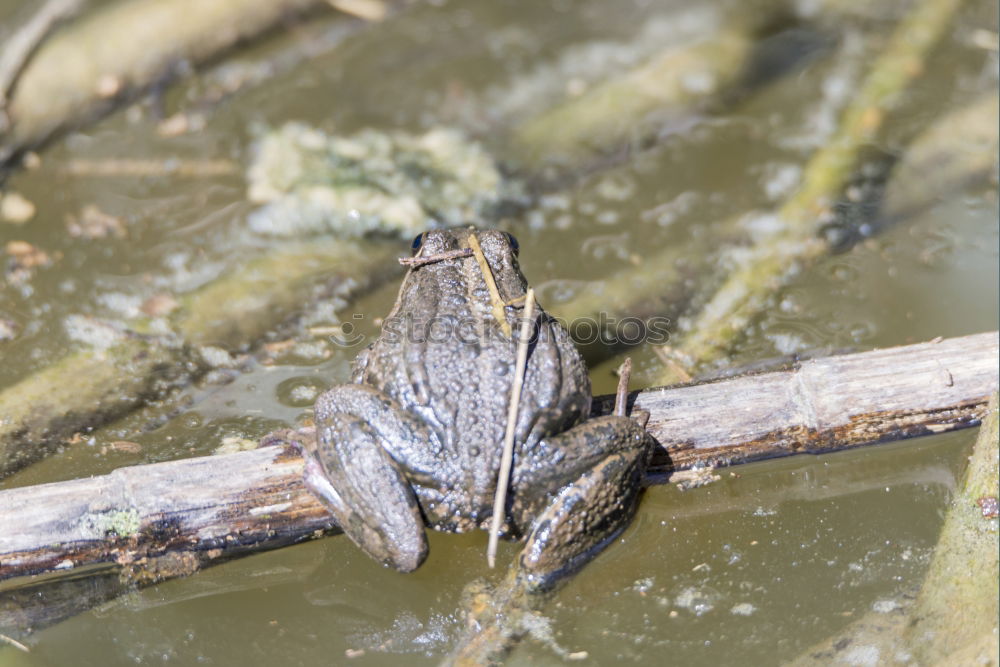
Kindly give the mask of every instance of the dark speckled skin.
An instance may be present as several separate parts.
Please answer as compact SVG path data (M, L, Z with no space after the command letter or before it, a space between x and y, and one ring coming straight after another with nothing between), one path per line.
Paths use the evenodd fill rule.
M404 572L416 569L428 550L423 525L453 533L487 526L491 517L517 348L494 319L490 298L478 264L470 257L443 260L410 268L380 337L357 358L353 384L334 387L319 397L315 407L318 457L308 460L306 480L354 542L375 558ZM642 426L630 417L603 417L586 422L592 397L586 368L566 330L541 310L537 311L538 334L529 354L518 417L514 463L505 526L507 535L528 538L521 565L543 585L585 561L626 525L635 508L651 443ZM508 234L491 230L452 229L426 232L422 237L421 256L468 247L468 234L476 233L504 302L522 297L527 287ZM514 332L518 331L521 306L507 306L504 313Z

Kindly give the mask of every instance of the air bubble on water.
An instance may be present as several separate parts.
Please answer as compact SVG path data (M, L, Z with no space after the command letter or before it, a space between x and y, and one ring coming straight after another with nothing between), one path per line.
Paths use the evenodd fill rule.
M888 599L886 600L878 600L873 603L872 610L877 613L889 613L901 608L900 603L896 600Z
M766 337L780 354L785 355L789 355L801 351L807 347L805 342L799 337L793 334L781 333L766 334Z
M618 174L613 176L607 176L601 179L596 186L596 193L603 198L612 201L624 201L630 198L636 192L636 184L632 179L623 174Z
M771 163L766 166L762 181L762 186L768 199L772 201L777 201L790 194L799 182L802 170L799 165L792 163Z
M303 384L293 387L289 393L291 400L297 403L306 403L314 401L319 392L319 388L309 385Z
M526 221L530 229L537 230L544 229L546 225L546 219L543 211L536 209L529 212L526 217Z
M606 225L611 225L615 224L620 220L620 216L618 212L613 210L604 210L596 216L596 221L601 224Z
M683 88L686 92L694 94L708 94L714 91L717 85L717 77L709 70L696 71L698 70L682 74L681 83Z
M743 216L740 221L740 226L744 229L752 236L755 241L761 241L776 236L785 230L787 226L785 222L778 216L773 213L754 212Z
M689 587L684 589L676 596L675 601L676 606L689 610L697 616L700 616L713 610L719 595L709 589L697 589L693 587Z
M647 577L635 581L632 586L632 589L639 593L646 593L654 587L655 579L652 577Z
M110 310L123 317L130 318L138 317L141 313L140 309L143 301L142 297L119 292L109 292L97 296L97 301Z

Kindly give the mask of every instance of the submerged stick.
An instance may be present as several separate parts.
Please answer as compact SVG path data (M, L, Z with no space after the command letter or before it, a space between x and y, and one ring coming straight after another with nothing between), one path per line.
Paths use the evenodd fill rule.
M487 554L488 565L491 569L495 567L495 559L501 527L506 515L506 499L513 459L514 440L518 415L518 409L525 373L528 349L530 344L535 302L533 288L529 287L526 294L521 326L516 353L515 374L512 384L506 428L501 457L501 463L496 490L490 527Z
M10 127L0 138L0 166L18 152L39 144L58 131L77 126L104 115L153 85L167 80L181 70L179 63L203 63L239 42L263 33L289 15L300 14L326 5L320 0L231 0L208 3L197 0L124 0L98 8L42 44L23 70L7 105Z
M777 212L777 218L784 226L784 230L739 256L737 269L732 272L695 319L676 352L692 366L699 367L724 356L769 303L772 296L800 266L812 262L829 250L829 244L817 236L821 228L830 218L833 204L858 166L864 149L875 140L888 115L896 106L900 95L923 69L932 49L949 27L961 0L923 0L898 26L887 47L873 65L857 96L845 112L836 134L810 161L806 168L801 187ZM669 372L660 377L663 382L674 381Z
M171 317L173 337L155 337L124 331L109 347L79 349L0 391L0 477L47 455L76 432L102 425L153 399L166 395L171 389L191 383L210 369L198 350L204 346L217 346L230 350L246 349L303 309L304 305L324 298L341 297L370 289L399 271L387 248L375 247L363 250L340 241L279 250L247 263L239 272L228 274L180 299L181 306ZM139 333L147 328L146 321L127 323Z
M998 431L997 394L993 394L963 479L950 504L928 573L918 591L906 591L896 597L897 608L891 613L869 612L843 630L813 646L788 663L788 667L822 667L846 659L846 650L863 645L870 654L881 656L911 656L914 665L998 665L998 649L995 632L998 610L997 588L1000 583L996 510L991 514L981 501L986 498L996 501L998 490Z
M11 89L32 54L57 24L79 12L83 0L47 0L37 12L6 41L0 55L0 133L7 128L8 121L5 110Z
M912 610L912 619L906 630L906 642L922 664L940 664L951 660L953 664L987 664L976 659L969 647L992 647L992 655L997 656L996 625L999 610L997 593L1000 582L1000 556L997 527L998 499L998 395L994 393L961 486L949 509L928 573Z
M511 147L515 156L532 168L555 164L579 170L581 165L593 164L595 159L651 142L660 128L669 120L691 115L710 99L735 86L751 58L753 46L764 26L778 20L782 11L769 4L767 9L730 17L710 35L684 44L669 44L639 65L596 84L576 97L572 97L524 122L513 131Z
M0 491L0 580L44 573L71 572L83 566L106 564L128 566L135 577L185 574L220 558L281 546L335 529L329 514L302 483L302 458L289 446L123 468L103 476ZM977 426L992 392L997 388L998 333L991 333L811 361L797 370L744 377L689 387L648 389L635 394L633 407L650 411L649 432L663 446L654 456L654 483L667 481L670 472L711 465L734 465L771 457L825 452ZM182 556L188 570L155 569L159 558ZM595 398L594 413L610 413L614 396ZM311 437L310 432L284 432L285 441Z

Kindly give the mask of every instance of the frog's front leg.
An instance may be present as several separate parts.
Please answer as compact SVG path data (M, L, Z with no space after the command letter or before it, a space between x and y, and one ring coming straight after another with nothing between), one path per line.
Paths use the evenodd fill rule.
M565 478L566 482L555 494L534 518L520 560L520 566L534 587L548 588L589 561L626 527L634 514L641 493L645 471L652 448L652 440L640 422L628 417L607 416L594 419L541 443L540 453L546 450L563 452L567 461L576 461L575 478ZM552 468L536 458L536 466L530 466L524 488L531 494L532 477L552 483ZM564 475L574 470L563 468Z
M306 456L305 482L334 516L339 526L355 544L375 559L403 572L415 570L425 559L428 547L422 518L415 494L400 464L389 453L405 443L431 443L434 439L423 423L400 408L390 397L367 385L353 384L334 387L321 395L314 406L317 437L315 456Z

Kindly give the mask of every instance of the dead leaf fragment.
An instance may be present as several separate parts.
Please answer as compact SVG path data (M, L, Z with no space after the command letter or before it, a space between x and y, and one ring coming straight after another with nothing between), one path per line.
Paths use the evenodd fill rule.
M140 306L140 310L151 317L160 317L168 315L179 307L179 302L170 294L162 293L151 296Z
M9 192L4 195L0 195L0 219L13 224L22 224L33 218L36 212L36 206L22 195L16 192Z
M14 240L7 243L4 248L5 253L9 258L4 269L4 277L13 284L21 284L31 277L35 268L49 265L52 260L46 252L25 241Z
M996 518L1000 512L1000 502L996 496L984 496L977 499L977 503L980 508L983 517L989 519Z
M13 340L17 336L19 329L16 322L8 319L0 318L0 342Z
M111 74L105 74L99 77L96 87L96 91L99 97L107 99L115 96L123 89L123 82L121 78Z
M71 237L92 239L110 237L123 238L127 235L125 225L121 218L114 216L103 211L93 204L85 205L79 215L73 215L67 216L67 231Z
M142 448L140 444L132 441L119 440L111 443L109 446L111 450L128 453L137 453L141 452Z

